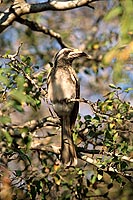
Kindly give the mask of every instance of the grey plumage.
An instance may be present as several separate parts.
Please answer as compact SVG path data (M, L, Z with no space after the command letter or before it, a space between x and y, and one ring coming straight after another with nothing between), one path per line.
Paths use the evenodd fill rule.
M59 117L61 121L62 130L61 139L61 159L63 164L67 166L75 166L77 163L77 157L75 147L72 136L72 132L71 131L75 123L77 116L79 108L79 103L78 101L72 102L69 100L74 99L79 99L80 95L80 86L75 72L73 68L72 67L72 63L74 59L79 57L81 56L85 56L87 55L83 52L76 49L75 49L64 48L57 53L54 58L53 68L52 68L50 73L48 77L48 97L51 101L53 104L54 111L56 112Z

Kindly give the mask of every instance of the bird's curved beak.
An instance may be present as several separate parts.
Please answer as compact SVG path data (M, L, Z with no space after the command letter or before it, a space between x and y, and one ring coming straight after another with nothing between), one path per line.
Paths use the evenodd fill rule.
M92 57L93 56L89 55L82 51L78 49L74 49L69 53L68 58L76 58L85 56L86 58L91 59Z

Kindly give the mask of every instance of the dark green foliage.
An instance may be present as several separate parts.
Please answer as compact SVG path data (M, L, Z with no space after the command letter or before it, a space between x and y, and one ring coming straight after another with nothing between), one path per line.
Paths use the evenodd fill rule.
M93 112L93 116L89 115L84 116L84 123L82 120L80 116L79 116L77 125L74 130L74 138L77 143L77 148L79 160L85 160L75 168L71 167L67 169L55 163L56 153L45 150L41 153L42 149L31 149L32 135L37 130L37 126L32 127L27 123L16 126L12 123L12 119L11 115L12 111L17 111L20 113L24 113L24 105L30 106L35 110L39 109L41 101L43 97L41 86L43 86L42 75L34 76L35 68L32 66L30 58L26 57L21 60L15 59L8 61L6 65L0 70L1 86L2 90L1 95L1 109L0 124L1 128L0 133L0 138L2 146L1 157L1 163L7 167L6 170L11 170L13 174L11 189L12 189L12 199L21 199L20 196L24 199L66 199L86 199L98 197L102 197L105 199L113 199L114 197L111 192L117 185L118 191L122 187L124 188L127 183L129 185L127 197L131 195L130 186L131 188L131 166L130 157L132 150L132 107L129 102L122 100L122 94L130 90L122 91L121 87L117 87L112 84L110 85L111 91L105 96L104 100L99 100L95 103L86 102L86 106L91 106ZM9 168L16 163L18 168L12 170ZM38 126L42 126L44 121L39 124L39 120L37 120ZM37 165L33 161L37 159Z

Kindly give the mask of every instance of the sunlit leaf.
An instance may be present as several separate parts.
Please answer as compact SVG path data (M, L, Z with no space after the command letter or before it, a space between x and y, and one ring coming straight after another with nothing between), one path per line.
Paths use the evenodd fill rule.
M24 102L25 102L26 98L25 94L21 91L14 89L10 92L10 95L13 99L17 101L21 104Z
M94 184L96 182L97 178L97 176L93 175L91 179L91 183Z
M118 6L116 7L111 10L110 9L110 13L109 11L108 14L103 18L107 21L112 20L113 19L120 15L122 12L122 7L120 6Z
M114 89L118 88L113 84L109 84L109 87L113 89Z
M97 178L99 179L97 180L100 180L104 177L102 175L98 174Z

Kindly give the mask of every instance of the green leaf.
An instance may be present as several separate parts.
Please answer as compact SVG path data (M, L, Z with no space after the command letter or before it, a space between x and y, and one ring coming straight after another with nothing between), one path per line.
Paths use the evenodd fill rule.
M123 161L122 162L121 160L120 165L122 171L126 170L128 166L127 162Z
M17 86L19 90L20 92L20 90L23 91L24 90L24 86L25 80L23 76L17 76L16 78Z
M9 116L0 116L0 123L3 124L7 124L11 123L11 120Z
M90 115L86 115L85 117L84 115L84 118L86 121L91 119L92 117Z
M111 92L108 94L108 98L110 99L114 98L115 92L113 92L115 91Z
M100 180L104 177L103 176L99 174L98 173L97 179Z
M15 103L14 102L14 107L17 111L22 112L24 112L24 107L23 109L22 105Z
M37 98L36 102L36 106L39 107L41 104L41 100L38 100Z
M128 93L133 90L133 88L128 88L124 90L124 92Z
M97 178L97 176L93 175L91 179L91 183L94 184L96 182Z
M0 84L2 85L3 84L7 86L8 84L9 86L10 80L7 75L9 71L9 69L7 69L1 68L0 71Z
M21 58L24 63L28 65L32 64L31 63L31 58L28 56L24 57L26 56L22 56Z
M78 172L79 175L82 175L83 174L83 170L81 168Z
M14 89L10 92L10 96L13 97L11 98L17 101L21 104L24 102L25 102L26 98L24 93L21 91Z
M122 179L119 175L118 177L117 175L116 180L118 183L122 183Z
M8 143L11 144L13 140L9 133L10 132L8 132L4 130L3 133L6 138Z
M24 69L26 73L27 74L31 74L31 70L30 66L26 66L28 67L24 67L26 68Z
M20 170L15 170L16 176L20 177L22 175L22 171Z
M106 13L106 17L105 15L104 20L108 21L113 19L118 16L122 13L122 8L123 7L119 6L114 8L109 12L108 13L107 15Z
M117 87L113 84L109 84L109 87L113 89L117 89Z

